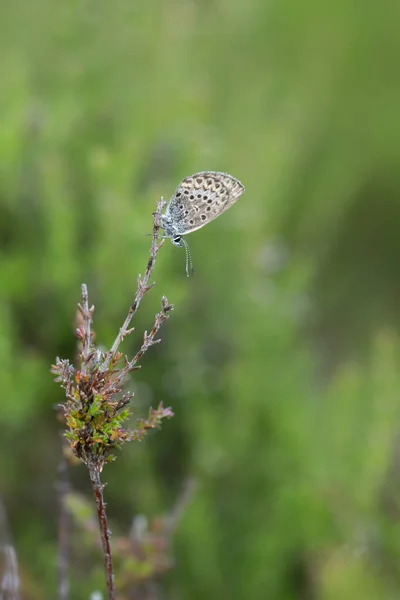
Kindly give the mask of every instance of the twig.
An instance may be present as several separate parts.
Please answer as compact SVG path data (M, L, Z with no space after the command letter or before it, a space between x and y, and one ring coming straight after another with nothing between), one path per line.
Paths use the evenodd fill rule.
M68 473L68 463L63 447L63 453L58 468L58 482L59 506L58 553L58 596L59 600L68 600L69 596L69 579L68 575L69 569L69 541L70 521L69 512L67 506L67 498L70 488Z
M131 361L127 361L125 366L118 375L115 380L115 385L118 386L127 375L127 374L135 369L137 363L151 346L159 343L162 339L154 339L164 321L168 320L168 315L167 313L173 310L173 306L169 304L167 299L164 295L162 298L162 311L156 314L155 321L152 329L149 334L145 330L143 344Z
M159 220L161 215L161 212L166 203L162 197L158 203L156 212L153 214L154 222L152 236L152 241L150 251L150 256L143 280L140 274L138 280L138 285L135 297L128 312L128 314L110 350L107 354L101 367L101 371L105 373L118 350L119 346L126 335L132 331L129 326L133 317L137 311L144 294L155 284L149 284L149 278L154 268L157 254L165 241L163 238L158 244L158 234L160 226Z
M20 580L18 570L18 561L15 547L10 540L10 536L8 530L7 516L2 502L0 498L0 553L2 568L0 575L0 598L3 600L20 600Z
M92 335L91 330L92 315L94 310L93 305L89 310L88 299L88 292L86 284L82 284L81 288L82 300L82 304L78 304L78 308L80 312L82 321L77 331L78 338L81 340L82 346L81 357L82 375L86 375L88 370L88 364L90 360L91 342Z
M109 600L116 600L116 596L112 560L110 541L110 533L107 525L106 506L104 501L103 492L104 486L101 482L99 472L95 466L89 466L89 473L95 497L101 537L102 541L107 587Z
M181 492L176 501L175 505L167 516L165 520L165 532L171 536L176 528L178 523L182 517L187 507L191 500L196 489L197 483L194 478L188 478L184 483L183 488Z

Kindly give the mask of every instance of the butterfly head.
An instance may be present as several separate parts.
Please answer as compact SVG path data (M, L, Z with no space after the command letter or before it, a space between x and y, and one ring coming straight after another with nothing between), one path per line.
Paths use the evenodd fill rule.
M174 236L170 238L172 244L177 247L183 247L185 246L185 242L182 237L183 236L177 235Z

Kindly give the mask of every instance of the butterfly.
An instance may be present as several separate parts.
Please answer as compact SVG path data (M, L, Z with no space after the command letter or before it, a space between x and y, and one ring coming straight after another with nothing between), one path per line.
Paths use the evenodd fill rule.
M224 212L234 204L245 191L243 184L231 175L226 173L211 171L204 171L187 177L181 182L168 204L165 211L161 216L160 224L164 231L163 237L169 238L176 247L185 247L186 253L186 273L189 277L189 263L193 274L194 272L189 245L183 236L201 228Z

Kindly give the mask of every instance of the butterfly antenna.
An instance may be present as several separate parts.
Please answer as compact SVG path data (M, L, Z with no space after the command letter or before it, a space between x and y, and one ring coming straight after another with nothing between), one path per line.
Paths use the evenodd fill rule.
M186 273L188 278L189 276L189 265L190 267L190 271L194 276L195 272L193 266L192 257L189 245L187 241L183 238L180 239L182 243L185 248L186 254Z

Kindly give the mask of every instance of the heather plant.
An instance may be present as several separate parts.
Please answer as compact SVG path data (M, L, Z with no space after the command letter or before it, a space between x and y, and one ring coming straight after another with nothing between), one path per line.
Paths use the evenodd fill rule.
M165 202L161 199L154 214L154 223L149 260L143 277L139 274L137 291L126 318L108 352L104 352L94 344L94 332L92 326L94 306L89 306L88 290L86 284L82 284L82 300L78 307L79 323L76 333L79 345L78 364L75 368L68 359L57 359L51 370L65 390L65 402L60 406L65 422L66 430L65 435L71 451L87 468L93 489L104 558L106 582L109 600L116 600L116 591L109 529L101 477L104 465L116 459L115 450L121 449L127 441L142 441L149 430L161 427L162 419L173 417L173 411L160 402L156 409L150 408L147 418L138 418L134 430L128 429L125 425L131 414L129 406L134 396L130 391L123 391L130 373L140 368L139 361L151 346L161 341L157 336L160 328L169 317L173 307L163 295L161 305L161 311L156 314L154 323L150 332L145 331L140 349L131 359L119 351L123 339L135 330L129 327L145 294L153 287L154 283L149 283L155 264L157 254L165 240L158 241L159 219ZM66 589L64 579L68 574L63 570L59 589Z

